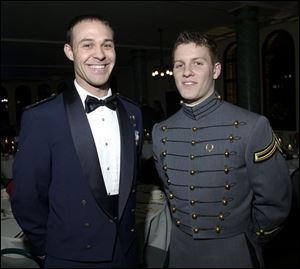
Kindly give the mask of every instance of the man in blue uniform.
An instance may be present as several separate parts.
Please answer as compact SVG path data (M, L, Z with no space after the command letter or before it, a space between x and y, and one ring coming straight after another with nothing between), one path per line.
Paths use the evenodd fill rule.
M168 119L155 125L152 132L154 157L157 169L162 180L168 199L173 221L169 251L169 267L226 268L263 266L261 250L262 243L270 238L278 232L289 212L291 199L291 188L287 164L282 156L279 142L265 117L251 112L223 101L215 90L214 82L221 74L221 65L218 59L217 47L214 41L196 32L182 32L174 45L173 57L174 63L174 76L177 88L184 101L180 110Z
M74 64L75 76L74 85L63 93L29 108L23 113L19 146L14 165L14 174L15 188L12 199L13 212L18 222L36 249L38 255L46 256L45 268L85 268L134 267L137 262L135 243L136 239L135 228L135 186L137 174L138 153L140 152L140 136L142 130L140 109L130 101L118 95L112 94L109 84L109 78L115 63L116 57L113 32L107 21L94 15L76 17L70 24L67 35L67 42L64 47L65 54Z

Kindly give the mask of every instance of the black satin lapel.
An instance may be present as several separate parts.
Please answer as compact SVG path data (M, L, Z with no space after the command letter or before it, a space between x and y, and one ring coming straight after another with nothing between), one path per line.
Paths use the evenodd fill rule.
M128 114L123 105L120 100L117 110L118 115L120 132L121 140L121 162L120 175L119 206L119 218L121 218L127 200L131 190L133 181L134 173L135 161L136 163L135 156L135 150L136 152L135 146L134 131Z
M83 173L88 182L94 197L98 205L111 217L109 203L106 201L107 195L102 173L98 157L96 148L88 120L81 101L76 89L72 88L74 89L69 89L64 92L64 101L67 114L75 148L82 167Z

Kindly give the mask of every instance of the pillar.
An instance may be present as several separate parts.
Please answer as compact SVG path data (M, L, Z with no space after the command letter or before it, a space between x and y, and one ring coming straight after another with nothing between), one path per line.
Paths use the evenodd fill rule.
M238 105L246 109L254 112L261 113L261 103L260 82L259 45L258 25L257 18L257 9L254 7L245 7L235 11L235 16L237 40L237 91Z
M146 55L146 51L142 49L133 49L132 52L133 73L134 85L134 95L135 101L141 104L147 101L147 66Z

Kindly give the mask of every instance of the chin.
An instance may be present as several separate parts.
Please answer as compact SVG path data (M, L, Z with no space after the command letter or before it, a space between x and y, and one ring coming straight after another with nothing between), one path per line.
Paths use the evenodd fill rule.
M194 102L198 100L199 99L193 96L186 95L182 95L182 98L186 101L184 102L190 103Z

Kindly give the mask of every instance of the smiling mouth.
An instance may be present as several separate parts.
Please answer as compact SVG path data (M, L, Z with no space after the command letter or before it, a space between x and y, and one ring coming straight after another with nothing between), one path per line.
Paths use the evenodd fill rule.
M87 65L90 71L91 72L97 75L106 74L109 69L108 70L109 64L90 64L88 65Z
M181 83L185 86L189 86L196 85L196 82L183 82Z
M98 70L105 69L106 66L108 66L108 64L102 64L100 65L87 65L92 69Z

